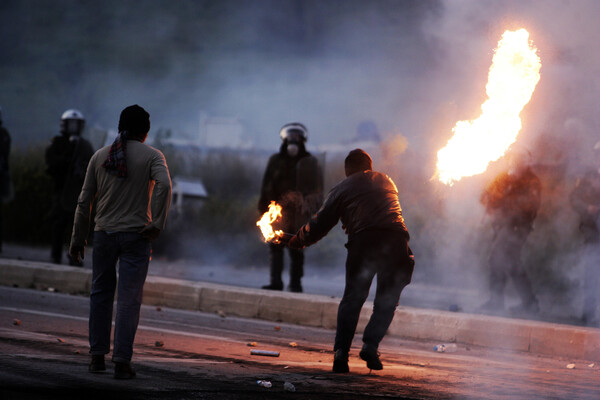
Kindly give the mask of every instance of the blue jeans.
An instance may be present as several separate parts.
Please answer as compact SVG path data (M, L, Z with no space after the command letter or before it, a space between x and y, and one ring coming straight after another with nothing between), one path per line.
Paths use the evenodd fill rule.
M94 232L93 270L90 303L89 333L90 349L91 355L102 355L110 353L110 338L114 297L117 290L117 309L115 321L113 361L128 363L132 357L134 340L139 320L143 289L148 270L151 248L150 242L144 239L138 232L121 232L109 233L102 231ZM116 271L117 259L119 263L119 276L117 289L117 277Z

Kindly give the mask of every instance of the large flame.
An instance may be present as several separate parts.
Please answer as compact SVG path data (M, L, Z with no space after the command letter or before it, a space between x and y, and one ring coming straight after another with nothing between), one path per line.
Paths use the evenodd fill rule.
M282 207L274 201L270 202L268 211L264 213L259 221L255 224L260 227L261 231L266 242L272 241L281 238L285 233L281 230L274 230L272 225L277 219L282 217Z
M540 77L541 62L534 47L529 43L529 34L524 28L516 31L505 31L495 51L489 72L486 90L488 98L482 105L482 114L474 121L458 121L453 129L454 134L445 147L438 151L437 170L438 179L443 183L451 185L465 176L471 176L482 173L486 170L490 162L498 160L515 141L521 128L520 112L529 101Z

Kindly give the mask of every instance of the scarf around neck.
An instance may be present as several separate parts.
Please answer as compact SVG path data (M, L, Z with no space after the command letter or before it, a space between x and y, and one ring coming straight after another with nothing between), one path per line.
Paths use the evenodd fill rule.
M123 178L127 178L127 169L126 156L128 134L126 130L119 133L111 146L110 150L106 159L102 165L106 170L109 173L118 177Z

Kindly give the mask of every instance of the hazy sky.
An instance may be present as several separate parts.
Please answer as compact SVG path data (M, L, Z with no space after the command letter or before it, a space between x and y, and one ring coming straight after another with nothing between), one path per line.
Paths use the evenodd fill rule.
M448 0L444 1L274 0L169 1L163 0L128 1L75 1L11 0L0 3L0 72L0 104L16 142L46 140L57 132L59 115L67 108L79 108L87 117L89 126L115 129L120 109L136 102L152 113L152 129L172 129L177 136L196 137L200 110L218 117L240 118L250 140L262 147L277 146L277 131L285 122L300 121L309 126L311 144L333 143L353 139L360 121L372 120L384 138L401 132L415 150L431 153L445 143L456 120L477 117L480 104L485 98L485 83L494 48L504 29L527 28L542 60L542 78L530 104L525 108L523 136L534 143L541 134L563 138L568 133L574 145L586 149L589 135L595 133L597 126L598 23L600 3L593 1L486 1Z

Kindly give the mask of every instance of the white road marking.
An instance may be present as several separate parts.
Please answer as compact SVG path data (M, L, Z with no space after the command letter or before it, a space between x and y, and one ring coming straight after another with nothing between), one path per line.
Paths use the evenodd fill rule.
M246 342L242 340L231 339L221 336L204 334L194 333L154 327L145 325L139 325L138 330L142 330L177 335L195 338L222 341L239 344L245 344ZM0 306L0 310L25 313L50 317L70 319L80 321L88 321L88 318L64 314L25 309L10 307L4 307Z

